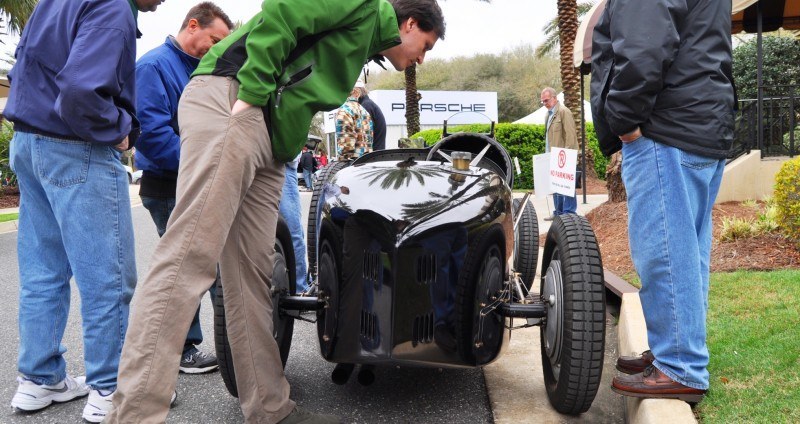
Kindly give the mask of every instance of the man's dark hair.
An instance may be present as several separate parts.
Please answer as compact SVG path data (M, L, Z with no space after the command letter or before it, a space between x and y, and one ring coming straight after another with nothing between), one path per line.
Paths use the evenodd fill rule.
M440 40L445 38L445 23L443 14L436 0L389 0L395 10L398 22L400 25L409 18L413 18L418 22L420 29L426 32L434 31Z
M185 18L180 29L182 31L187 27L191 19L196 19L200 28L205 28L212 24L214 20L218 18L222 20L228 28L229 30L233 30L234 24L225 12L218 6L212 2L203 2L196 5L190 9Z

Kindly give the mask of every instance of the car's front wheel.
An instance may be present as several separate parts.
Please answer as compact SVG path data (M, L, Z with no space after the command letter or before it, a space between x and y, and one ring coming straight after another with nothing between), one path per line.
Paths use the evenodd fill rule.
M567 414L579 414L588 410L592 403L599 387L603 365L605 334L605 293L602 264L597 242L587 219L570 214L557 216L550 227L544 249L540 293L547 306L546 322L541 326L541 352L545 385L550 402L557 411Z

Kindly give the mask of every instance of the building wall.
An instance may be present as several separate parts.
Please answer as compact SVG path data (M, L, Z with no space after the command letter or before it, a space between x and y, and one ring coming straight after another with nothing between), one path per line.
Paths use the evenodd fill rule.
M774 191L775 177L783 163L790 158L786 157L760 159L760 150L754 150L748 155L742 156L726 166L716 203L721 203L729 201L760 200L772 196Z

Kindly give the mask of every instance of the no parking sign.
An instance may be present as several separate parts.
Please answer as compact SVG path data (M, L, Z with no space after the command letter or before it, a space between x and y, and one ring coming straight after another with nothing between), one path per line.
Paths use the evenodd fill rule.
M552 192L568 196L575 196L577 161L577 150L552 147L550 154L550 170L549 174L550 184L550 188Z

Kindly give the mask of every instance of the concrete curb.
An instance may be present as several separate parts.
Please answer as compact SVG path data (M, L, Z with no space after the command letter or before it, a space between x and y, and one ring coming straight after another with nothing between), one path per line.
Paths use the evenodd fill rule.
M12 221L8 221L0 223L0 234L8 233L10 232L14 232L18 230L18 222L19 221L16 220Z
M641 399L625 396L626 410L626 422L633 424L670 424L697 423L689 405L683 401L670 399ZM646 326L640 299L638 293L624 293L622 297L622 301L619 319L618 332L619 349L620 355L636 355L648 349Z

